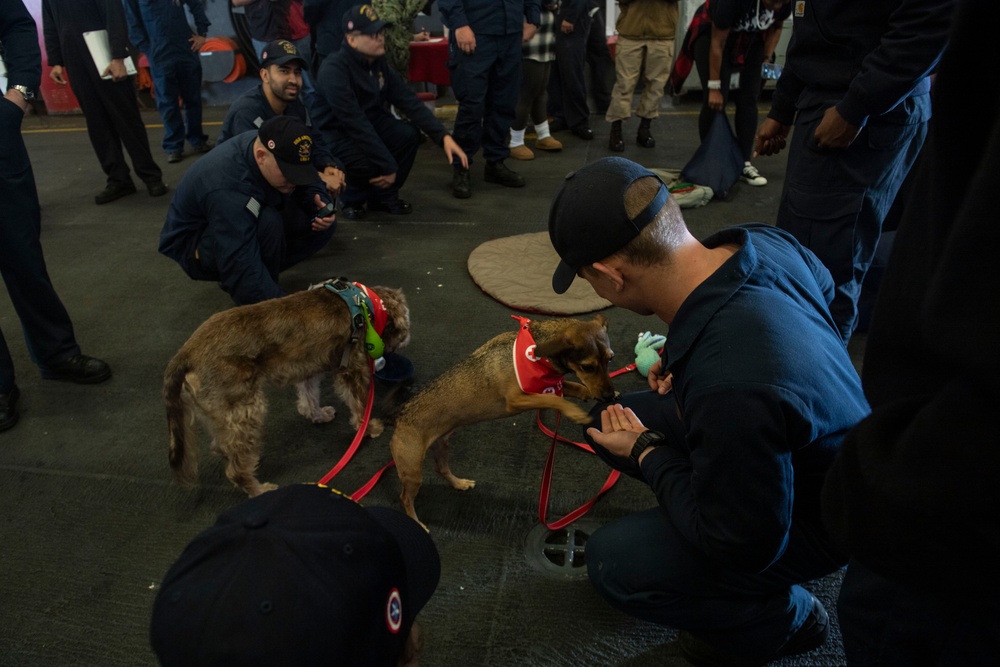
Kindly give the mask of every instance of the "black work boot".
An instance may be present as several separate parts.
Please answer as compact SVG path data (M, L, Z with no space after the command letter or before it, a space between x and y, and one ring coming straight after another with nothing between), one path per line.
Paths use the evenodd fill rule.
M457 198L463 199L471 197L470 174L470 170L463 167L459 163L454 166L454 175L452 185L453 195Z
M647 118L641 118L637 134L637 143L640 147L651 148L655 147L655 139L651 136L650 127L651 119Z
M620 152L624 151L624 144L622 132L622 120L612 121L612 125L609 140L609 149L612 151Z
M524 178L506 166L502 160L495 162L487 162L484 172L484 179L486 182L497 183L507 187L523 187L525 183Z

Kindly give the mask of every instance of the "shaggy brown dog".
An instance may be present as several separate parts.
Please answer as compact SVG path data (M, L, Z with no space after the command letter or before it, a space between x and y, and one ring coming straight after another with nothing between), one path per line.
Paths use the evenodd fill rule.
M448 462L448 441L453 430L458 427L509 416L533 409L549 408L557 410L576 423L583 424L591 421L589 414L575 404L554 394L526 394L520 388L514 364L514 344L518 333L508 332L495 337L476 350L466 359L442 375L406 403L399 412L390 446L402 486L400 499L407 514L418 522L413 502L422 483L422 467L428 448L433 447L436 470L457 490L466 490L474 487L474 480L457 478L451 471ZM583 384L565 381L563 387L564 395L585 400L594 399L611 400L615 393L608 371L608 364L613 355L607 332L607 320L600 315L591 320L559 319L529 323L528 328L535 340L534 358L546 358L559 376L572 372Z
M261 449L266 404L263 388L265 382L281 386L296 384L298 412L316 423L329 422L335 417L335 408L319 406L319 384L323 372L333 372L336 394L350 408L350 425L356 429L362 420L370 381L370 370L363 329L352 348L352 315L342 296L323 287L333 280L285 297L221 311L204 322L173 357L165 371L163 391L170 437L169 462L178 480L189 485L197 479L197 456L194 415L201 417L212 437L212 450L227 458L226 477L252 497L277 487L259 482L255 475ZM381 335L387 352L399 349L410 341L409 309L401 290L378 286L370 289L380 297L388 315ZM372 418L366 433L373 438L383 433L382 422Z

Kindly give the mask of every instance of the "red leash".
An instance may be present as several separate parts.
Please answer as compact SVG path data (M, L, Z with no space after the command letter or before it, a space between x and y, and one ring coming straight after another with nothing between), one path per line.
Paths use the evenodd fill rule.
M558 427L562 415L557 413L557 425L554 431L548 428L541 420L541 411L537 412L537 423L543 434L552 437L552 443L544 466L539 499L539 520L551 530L556 530L562 528L583 516L596 504L597 500L616 484L620 476L620 472L616 470L612 471L597 494L588 501L562 518L551 523L547 523L547 511L555 453L556 442L565 442L593 454L593 449L587 444L574 441L558 435ZM371 382L363 420L354 439L348 449L335 466L319 480L319 484L328 484L349 462L358 450L367 430L374 399L374 373L372 369ZM375 473L371 479L349 496L353 500L360 501L376 486L385 472L396 464L391 461ZM635 364L630 364L609 375L613 377L635 369Z
M369 422L374 399L374 365L373 360L369 359L370 379L369 391L364 414L362 421L354 438L350 446L335 466L325 475L319 480L319 484L326 484L342 470L353 457L359 448L366 432Z
M558 412L555 430L551 430L542 422L541 413L539 409L536 420L539 428L545 435L551 436L552 440L544 467L540 488L538 517L540 522L551 530L558 530L570 524L586 514L596 503L598 499L616 484L621 474L618 470L612 470L601 489L588 501L562 518L549 523L547 519L548 504L551 487L551 479L554 462L556 443L561 441L572 445L593 454L593 448L588 444L570 440L557 434L562 415ZM610 378L636 369L635 364L630 364L610 374Z
M350 446L334 467L317 482L326 485L347 465L356 453L367 431L374 400L374 361L369 358L370 382L368 396L362 421ZM364 497L372 490L386 470L395 465L393 460L384 466L366 483L348 497L356 501L360 501Z

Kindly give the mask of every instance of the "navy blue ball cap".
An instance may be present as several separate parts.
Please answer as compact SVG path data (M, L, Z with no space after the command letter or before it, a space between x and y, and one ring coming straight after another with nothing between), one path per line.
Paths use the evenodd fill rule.
M554 197L549 216L549 238L561 260L553 274L552 285L554 292L561 294L567 291L581 268L606 258L624 247L641 232L644 227L654 220L669 198L668 188L655 173L636 163L621 157L606 157L568 174ZM640 213L630 219L625 208L625 193L636 180L645 177L653 177L661 182L656 195Z
M342 27L345 34L356 31L360 32L367 35L374 35L384 29L388 22L381 20L372 6L367 4L354 6L345 13L342 20Z
M265 147L273 154L282 173L287 180L298 186L311 184L319 180L318 172L312 164L313 139L308 128L296 118L286 115L279 115L265 121L258 130L258 137Z
M294 43L288 40L281 39L269 42L265 46L262 52L261 63L261 68L266 68L272 65L283 65L293 61L298 61L303 68L308 65Z
M163 667L190 667L228 665L396 665L415 617L436 589L440 575L440 561L435 545L423 527L406 515L389 508L365 507L329 488L313 484L286 486L257 496L220 515L215 525L197 535L167 572L154 602L150 628L150 643Z

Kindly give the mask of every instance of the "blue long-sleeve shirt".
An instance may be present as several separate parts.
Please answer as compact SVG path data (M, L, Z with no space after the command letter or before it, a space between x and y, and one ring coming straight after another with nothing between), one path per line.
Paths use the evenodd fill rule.
M317 77L317 89L324 94L320 121L323 138L329 141L334 152L347 144L359 144L364 146L370 158L384 174L396 173L399 165L374 128L373 121L376 117L390 115L387 105L394 105L438 145L442 145L446 130L383 56L369 62L367 58L357 52L345 41L339 51L324 60Z
M524 21L538 26L540 19L540 0L439 0L438 5L441 12L443 23L453 31L459 28L469 26L476 33L487 35L504 35L522 32Z
M20 0L0 0L0 40L4 47L4 59L7 69L8 86L23 85L33 92L38 92L41 75L41 58L36 25L31 15ZM7 91L0 91L1 95Z
M130 40L141 52L145 53L152 66L174 62L183 58L198 57L191 50L190 38L195 34L206 36L210 23L205 11L204 0L181 0L177 3L160 0L123 0ZM185 4L189 8L195 23L195 30L191 29L185 9Z
M213 249L219 269L219 282L238 304L253 303L286 295L263 264L257 237L257 218L264 209L298 205L309 215L315 214L314 196L318 194L324 200L329 197L318 175L315 184L297 187L291 195L284 195L267 183L254 159L253 148L257 132L251 131L239 135L218 146L194 163L185 174L171 202L160 238L159 251L174 260L192 277L198 277L200 270L196 263L195 250L204 231L210 227L215 245Z
M266 98L262 85L245 92L230 105L220 131L217 141L221 143L244 132L252 130L256 131L264 122L277 115ZM309 112L301 100L296 99L288 103L284 113L301 121L311 132L313 140L313 164L319 172L328 166L334 166L343 171L344 166L332 153L329 146L315 127Z
M788 125L792 124L797 109L834 104L845 120L858 127L864 126L868 118L887 114L908 97L928 94L930 87L928 76L937 65L946 42L955 4L955 0L872 0L862 3L849 0L831 0L806 4L801 14L793 13L794 25L782 74L773 95L769 117Z
M703 242L709 247L735 243L740 249L684 301L671 324L666 352L685 438L652 449L640 465L660 503L684 537L718 564L743 571L762 571L783 554L793 522L820 527L820 493L824 477L847 431L870 412L857 374L827 307L833 296L833 280L816 257L783 231L766 225L746 225L719 232Z

